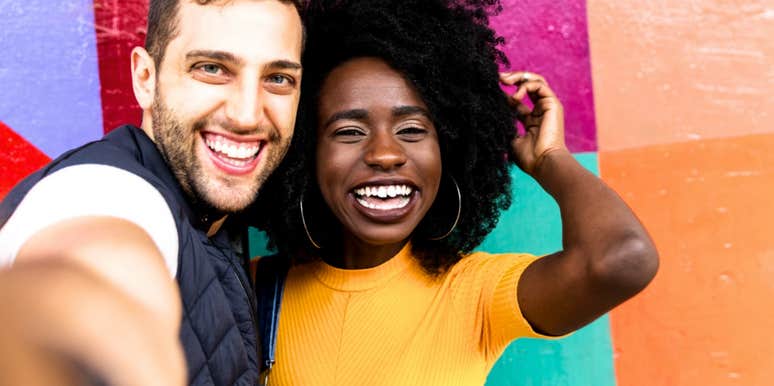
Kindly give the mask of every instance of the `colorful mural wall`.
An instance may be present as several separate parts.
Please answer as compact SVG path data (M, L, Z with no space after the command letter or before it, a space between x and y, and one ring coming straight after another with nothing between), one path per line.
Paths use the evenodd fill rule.
M493 370L487 384L536 386L769 385L774 370L774 338L765 327L774 317L774 243L770 225L774 216L774 42L774 1L666 0L654 2L583 0L505 0L505 10L493 23L508 40L505 48L513 69L525 69L546 75L566 106L568 144L581 162L608 182L631 204L650 230L662 255L661 271L646 292L565 340L548 342L528 340L514 342ZM131 94L128 58L132 46L142 43L147 0L0 0L0 51L7 55L0 67L0 198L20 179L70 147L98 138L119 123L139 123L140 114ZM499 226L480 248L496 252L510 250L547 253L561 246L558 209L530 178L515 170L514 206L504 213Z

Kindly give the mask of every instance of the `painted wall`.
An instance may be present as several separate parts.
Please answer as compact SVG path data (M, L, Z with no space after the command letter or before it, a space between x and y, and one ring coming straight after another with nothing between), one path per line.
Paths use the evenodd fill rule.
M514 69L525 69L545 74L566 106L568 144L583 164L606 180L631 204L651 231L662 255L662 267L655 281L644 293L574 335L559 341L524 340L513 343L492 371L487 385L624 385L767 385L774 363L774 339L765 328L774 315L774 246L769 225L774 214L774 66L774 0L662 0L654 2L582 0L506 0L504 13L494 20L496 28L509 39L504 48ZM0 66L0 198L20 179L67 149L98 137L122 122L140 123L130 86L128 56L133 45L143 42L146 0L0 0L0 50L7 56ZM560 247L560 225L557 206L527 177L514 169L514 204L481 248L492 251L550 252Z
M617 380L622 385L770 385L774 370L774 338L767 328L774 315L774 241L771 229L774 212L774 64L774 0L603 1L588 0L588 13L601 175L634 207L653 235L662 257L661 271L651 286L641 295L611 314Z

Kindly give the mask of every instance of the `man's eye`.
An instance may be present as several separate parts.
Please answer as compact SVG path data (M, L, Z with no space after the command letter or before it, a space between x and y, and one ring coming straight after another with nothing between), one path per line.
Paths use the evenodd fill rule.
M231 77L231 75L225 67L216 63L201 62L193 65L190 72L194 79L209 84L218 85L227 83Z
M203 64L198 67L202 70L202 71L208 74L213 75L219 75L222 70L219 65L211 64Z
M284 75L277 74L269 77L269 81L273 83L281 85L288 84L293 84L293 80L290 78Z

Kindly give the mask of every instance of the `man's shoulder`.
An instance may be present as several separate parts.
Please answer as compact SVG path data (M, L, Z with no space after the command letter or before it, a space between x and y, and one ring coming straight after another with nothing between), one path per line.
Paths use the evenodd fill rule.
M165 163L150 139L140 137L136 128L120 128L118 132L109 134L100 140L89 143L65 153L40 170L19 183L0 203L0 266L12 264L22 245L39 232L61 222L81 218L112 218L126 220L138 226L147 233L155 243L173 274L177 271L178 250L180 237L180 226L186 217L183 200L174 183L174 177L169 177Z
M54 159L37 171L24 179L19 185L33 185L50 174L67 167L84 164L96 164L112 166L132 172L143 169L147 169L149 165L145 165L143 154L149 151L154 151L151 140L147 138L141 130L133 126L128 125L117 128L100 139L89 142L65 152Z
M163 195L169 204L177 201L176 194L170 191L169 185L160 174L165 173L166 167L163 159L156 149L152 141L138 128L127 125L116 129L99 140L93 141L66 152L55 159L41 169L24 179L13 188L0 203L0 228L29 192L44 179L65 169L80 169L81 173L65 173L73 179L73 184L81 184L85 190L90 185L109 183L106 179L99 177L104 175L104 170L114 170L119 173L128 172L146 181ZM92 175L94 170L100 170L103 172ZM114 178L108 181L116 182ZM102 166L97 168L92 166Z
M82 164L98 164L117 167L138 174L137 171L151 168L150 162L155 159L146 153L157 153L155 146L151 140L138 128L128 125L117 128L99 140L90 142L63 154L54 160L42 170L43 177L65 167ZM158 161L164 162L159 155Z

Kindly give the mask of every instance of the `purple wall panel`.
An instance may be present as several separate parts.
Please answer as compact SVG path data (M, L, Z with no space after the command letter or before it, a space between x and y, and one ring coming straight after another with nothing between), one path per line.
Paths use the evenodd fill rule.
M66 150L102 136L102 118L92 0L53 1L49 0L0 0L0 52L5 53L0 68L0 119L31 143L49 156L54 157Z

